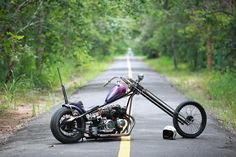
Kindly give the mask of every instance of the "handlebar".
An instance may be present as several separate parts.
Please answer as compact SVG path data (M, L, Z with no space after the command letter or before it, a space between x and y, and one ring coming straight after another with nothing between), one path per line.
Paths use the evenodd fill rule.
M112 77L108 82L104 84L104 87L108 85L112 80L117 79L122 80L125 84L129 85L133 84L137 84L141 81L142 81L144 77L143 74L139 74L138 77L138 78L135 82L133 79L129 78L128 79L123 77Z
M123 77L112 77L108 82L104 84L104 87L108 85L112 80L117 79L121 80L128 85L130 84L130 81L127 79Z
M104 87L108 85L112 80L116 79L120 79L120 77L112 77L108 82L104 84Z

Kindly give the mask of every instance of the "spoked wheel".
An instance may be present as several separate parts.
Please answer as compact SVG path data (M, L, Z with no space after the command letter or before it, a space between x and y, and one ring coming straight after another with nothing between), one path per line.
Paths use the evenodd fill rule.
M84 133L83 132L85 124L84 120L81 118L68 123L65 121L67 120L72 116L72 112L71 109L70 109L63 107L54 113L54 114L51 119L50 127L52 132L52 133L57 140L63 143L73 143L77 142L82 138Z
M206 113L204 109L199 103L191 101L181 103L176 109L173 118L173 123L175 128L179 135L180 135L185 138L194 138L200 135L204 130L206 125L207 119Z

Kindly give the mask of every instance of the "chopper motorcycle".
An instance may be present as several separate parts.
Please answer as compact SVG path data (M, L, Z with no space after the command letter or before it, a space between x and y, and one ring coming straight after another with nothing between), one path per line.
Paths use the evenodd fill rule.
M82 138L90 139L118 137L130 135L135 125L135 120L130 112L131 110L133 97L138 94L144 97L173 118L173 124L178 134L185 138L195 138L201 134L204 130L207 122L207 118L205 110L199 103L192 101L183 102L174 109L151 92L143 87L140 83L144 79L144 74L139 74L137 81L130 78L116 77L111 78L104 86L108 85L113 80L118 80L116 84L111 89L107 96L103 105L98 105L86 111L82 102L68 102L67 96L64 85L62 83L61 77L59 69L57 69L65 102L60 109L57 110L52 116L50 124L51 131L55 138L62 143L74 143L84 139ZM123 107L119 105L113 105L115 101L119 100L128 96L127 105Z

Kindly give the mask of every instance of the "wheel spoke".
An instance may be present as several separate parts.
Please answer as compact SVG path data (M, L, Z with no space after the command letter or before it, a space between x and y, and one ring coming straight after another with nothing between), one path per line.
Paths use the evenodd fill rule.
M205 127L206 123L206 115L204 109L198 103L194 102L185 102L178 106L176 110L178 114L175 114L174 119L174 124L178 133L182 136L184 137L188 137L193 138L201 134ZM178 121L179 116L180 117L183 117L187 123L184 124Z
M65 114L67 115L63 115L60 120L59 122L60 124L60 129L63 134L67 136L74 136L80 132L81 131L76 130L78 129L78 125L76 121L73 121L69 123L65 123L65 121L71 117L71 114Z

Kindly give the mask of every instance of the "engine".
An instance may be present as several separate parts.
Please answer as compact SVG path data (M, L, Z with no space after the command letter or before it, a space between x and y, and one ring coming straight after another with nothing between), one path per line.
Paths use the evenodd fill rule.
M99 110L98 111L87 116L88 121L89 120L86 124L86 132L88 132L94 136L96 136L99 134L109 134L120 133L126 124L126 120L124 118L126 114L126 109L121 107L120 105L112 105Z

